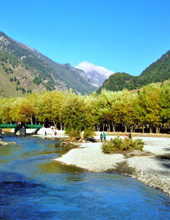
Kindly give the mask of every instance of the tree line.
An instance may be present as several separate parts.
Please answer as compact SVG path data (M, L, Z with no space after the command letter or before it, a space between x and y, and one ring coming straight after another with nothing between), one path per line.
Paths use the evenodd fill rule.
M170 84L163 84L150 84L137 91L133 92L126 90L117 92L102 90L101 94L92 93L88 95L83 96L79 94L77 95L70 90L65 92L57 91L46 91L41 94L35 93L30 94L23 98L15 97L6 98L2 97L0 99L0 123L16 123L20 121L26 123L40 123L46 126L50 124L61 129L64 127L65 131L71 136L69 137L79 138L82 130L84 134L84 139L92 135L94 131L104 131L143 132L155 132L157 133L162 132L166 133L170 131Z

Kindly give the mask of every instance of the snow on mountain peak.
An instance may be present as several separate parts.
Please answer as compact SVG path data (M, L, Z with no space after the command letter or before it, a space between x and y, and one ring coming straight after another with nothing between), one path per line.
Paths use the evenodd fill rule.
M79 64L74 68L76 68L83 71L82 74L84 78L94 86L96 87L100 87L103 83L110 75L114 74L114 72L107 69L101 66L97 66L93 64L88 62L89 61L85 61Z
M97 66L93 64L88 62L89 61L83 61L82 63L78 64L75 68L82 70L86 73L88 73L93 71L97 72L102 75L106 77L107 79L110 75L114 74L114 72L107 69L101 66Z

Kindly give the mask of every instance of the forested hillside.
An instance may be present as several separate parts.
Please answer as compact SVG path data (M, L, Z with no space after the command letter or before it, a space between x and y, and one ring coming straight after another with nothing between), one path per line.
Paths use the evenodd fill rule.
M137 84L141 85L145 85L151 83L158 82L162 82L166 80L170 79L170 49L167 53L162 56L162 57L152 64L142 72L140 76L138 77Z
M44 90L48 90L50 91L55 89L64 90L62 91L72 88L74 92L84 94L89 93L95 90L95 87L89 84L81 75L81 71L74 68L68 64L63 65L63 64L56 63L29 46L20 43L12 39L0 31L0 84L1 88L0 91L0 95L14 96L32 92L40 92Z
M132 76L126 73L116 73L112 75L103 83L102 87L99 88L98 92L102 92L100 91L104 88L108 90L115 91L120 91L124 89L125 88L129 90L137 89L142 87L142 86L150 84L150 83L163 82L170 79L170 51L167 52L167 53L162 56L162 57L152 64L147 68L138 76Z
M108 90L115 91L120 91L124 89L125 88L129 90L133 89L134 87L134 83L136 79L135 77L130 75L126 73L116 73L112 75L103 83L103 86L99 88L98 92L102 92L100 91L104 88Z

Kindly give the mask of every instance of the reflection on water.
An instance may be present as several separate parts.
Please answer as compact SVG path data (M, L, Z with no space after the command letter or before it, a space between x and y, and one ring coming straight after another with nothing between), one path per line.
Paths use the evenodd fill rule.
M29 137L5 136L3 140L10 141L15 141L17 145L12 145L0 147L0 219L24 219L39 220L78 219L96 220L127 219L155 219L170 220L170 199L166 195L139 182L131 178L120 175L108 173L91 173L72 166L65 166L53 160L55 158L68 151L73 146L61 146L61 141L43 139L35 137Z
M13 145L9 144L11 145L1 146L0 147L0 151L1 155L0 153L1 156L10 155L14 155L15 152L20 151L20 149L18 145Z
M51 161L47 163L40 164L39 167L41 170L41 172L46 173L75 173L75 174L79 173L83 173L84 171L83 169L77 168L73 166L65 166L58 162L54 160Z

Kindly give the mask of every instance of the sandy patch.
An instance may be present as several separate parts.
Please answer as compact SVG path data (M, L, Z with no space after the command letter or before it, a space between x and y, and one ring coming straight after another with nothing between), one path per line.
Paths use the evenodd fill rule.
M112 154L114 155L103 154L102 150L101 149L101 143L82 143L81 146L75 149L70 150L69 152L61 157L56 159L56 160L66 164L69 165L74 165L88 170L94 172L102 172L107 170L108 168L113 167L114 167L116 163L121 161L124 157L122 154Z

